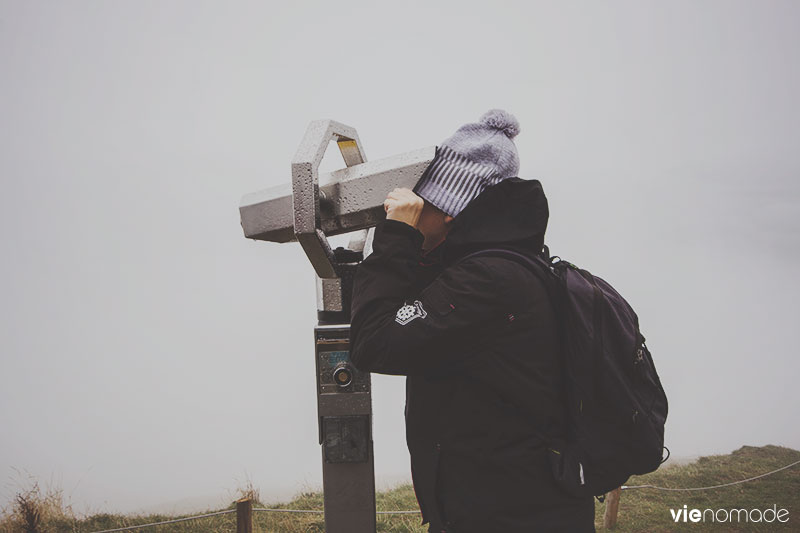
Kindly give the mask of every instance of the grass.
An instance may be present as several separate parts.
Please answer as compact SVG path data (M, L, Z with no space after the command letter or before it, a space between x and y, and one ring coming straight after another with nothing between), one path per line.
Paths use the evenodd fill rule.
M749 532L800 531L800 465L748 483L706 491L688 492L665 492L652 489L634 489L622 491L616 531L657 533L679 531ZM180 518L175 516L98 514L83 517L75 515L69 506L65 506L60 491L42 491L35 483L33 488L19 493L15 501L0 516L0 533L88 533L102 530ZM769 445L762 447L744 446L730 454L702 457L690 464L664 466L654 473L629 479L627 485L650 484L667 487L694 487L714 485L740 480L770 471L800 459L800 451L778 446ZM775 505L789 511L787 523L674 523L669 509L682 509L685 504L690 509L766 509ZM253 518L255 532L296 533L325 531L323 514L307 514L255 512ZM217 532L231 533L236 531L236 514L231 514L135 530L144 533L184 533ZM260 501L258 491L250 485L241 491L241 496L252 498L255 507L323 510L322 493L304 492L299 494L289 503L265 504ZM410 483L376 494L377 510L414 510L419 509ZM419 514L404 515L378 515L376 529L380 532L427 533L427 526L422 526ZM605 504L596 503L596 528L602 532ZM227 509L235 509L234 501Z
M800 531L800 464L767 477L745 483L707 491L685 492L666 492L649 489L624 490L621 497L616 531L657 533L679 531L706 531L729 532ZM744 446L727 455L702 457L690 464L666 466L651 474L631 477L626 485L651 484L666 487L698 487L716 485L736 481L771 471L800 459L800 452L789 448L770 445L762 447ZM771 508L774 504L789 511L789 521L783 524L745 523L674 523L669 509L679 509L686 505L690 509L760 509ZM596 525L600 531L605 504L598 504Z

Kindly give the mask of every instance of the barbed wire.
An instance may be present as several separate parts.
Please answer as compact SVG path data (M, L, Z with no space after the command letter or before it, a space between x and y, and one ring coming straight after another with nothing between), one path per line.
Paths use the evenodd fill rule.
M792 463L767 473L741 480L722 484L704 487L682 488L673 488L661 487L649 484L648 485L628 486L622 485L621 490L636 489L641 489L650 488L665 491L694 491L714 489L740 484L762 478L792 467L800 463L800 459Z

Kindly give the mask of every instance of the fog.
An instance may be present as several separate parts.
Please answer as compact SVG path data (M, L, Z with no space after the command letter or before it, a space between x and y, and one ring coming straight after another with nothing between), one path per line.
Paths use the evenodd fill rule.
M794 336L799 318L797 272L800 265L800 108L800 4L788 1L572 2L312 3L220 2L0 2L0 390L0 507L33 480L61 489L78 512L200 509L231 501L239 488L251 481L268 501L321 485L321 453L318 445L312 331L316 320L315 275L299 245L247 241L239 222L238 203L243 194L290 181L290 161L310 120L331 118L356 128L370 160L436 144L492 107L507 109L520 121L520 177L542 181L552 213L546 240L552 251L613 283L635 308L670 402L665 442L676 458L731 451L743 445L775 444L800 448L796 378L800 367ZM403 419L404 378L373 375L375 468L380 487L410 478ZM333 148L322 169L344 166Z

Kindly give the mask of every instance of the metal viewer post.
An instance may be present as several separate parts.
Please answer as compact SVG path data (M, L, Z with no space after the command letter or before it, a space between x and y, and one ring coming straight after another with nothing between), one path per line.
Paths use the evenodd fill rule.
M383 202L388 192L396 187L413 188L436 154L433 146L368 163L355 129L332 120L319 120L310 123L292 162L292 186L285 185L245 195L240 204L241 225L247 238L277 242L299 241L317 275L318 323L314 330L319 437L322 452L325 529L328 533L376 532L375 494L370 374L356 369L349 360L350 304L354 272L362 259L366 230L384 219ZM325 175L325 185L320 187L319 165L331 140L335 140L347 167ZM332 249L326 236L355 232L347 248Z

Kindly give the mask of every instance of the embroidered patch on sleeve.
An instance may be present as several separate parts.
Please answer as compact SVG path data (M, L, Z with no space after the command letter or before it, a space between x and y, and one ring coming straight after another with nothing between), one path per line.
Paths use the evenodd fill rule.
M400 324L405 325L417 318L421 318L424 319L427 315L426 311L423 308L422 304L418 299L412 304L407 304L399 309L396 315L395 321Z

